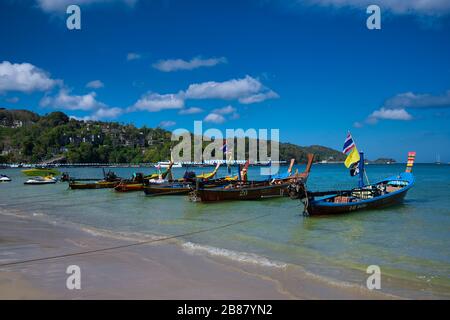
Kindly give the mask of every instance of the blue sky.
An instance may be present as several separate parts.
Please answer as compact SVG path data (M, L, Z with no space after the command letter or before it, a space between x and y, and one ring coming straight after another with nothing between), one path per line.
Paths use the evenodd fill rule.
M442 161L450 162L450 4L446 1L369 1L381 7L382 30L368 30L366 26L368 0L315 0L299 1L251 0L247 1L91 0L71 1L61 0L7 1L0 3L0 106L8 108L24 108L43 114L56 110L81 119L115 120L140 126L193 129L193 120L204 120L204 128L279 128L281 141L305 145L318 144L341 149L347 130L351 131L359 147L372 159L383 156L404 160L408 150L417 150L417 161L434 161L439 153ZM68 3L81 5L81 30L67 30L65 10Z

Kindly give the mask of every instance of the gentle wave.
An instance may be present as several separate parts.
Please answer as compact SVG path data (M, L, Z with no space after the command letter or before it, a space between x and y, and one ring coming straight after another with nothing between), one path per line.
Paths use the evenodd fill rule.
M204 245L202 245L190 242L186 242L181 245L184 250L190 253L195 254L205 254L213 256L218 256L227 258L231 260L245 263L249 263L263 266L268 267L285 269L287 266L287 264L282 262L271 260L265 257L251 253L241 252L220 248Z

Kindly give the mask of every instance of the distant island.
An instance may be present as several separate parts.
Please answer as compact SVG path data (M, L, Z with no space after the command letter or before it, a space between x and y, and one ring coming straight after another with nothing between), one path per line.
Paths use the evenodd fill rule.
M371 164L392 164L396 163L396 160L391 158L379 158L377 159L372 161L368 160L368 163Z
M138 164L143 163L153 163L170 159L170 150L172 145L171 132L160 128L136 127L130 124L122 124L115 122L91 121L82 121L70 118L62 112L52 112L42 116L27 110L15 110L0 108L0 163L122 163ZM304 147L289 143L280 143L280 160L288 160L294 158L298 162L305 162L308 153L315 153L315 162L343 162L346 156L338 151L322 146L316 145Z

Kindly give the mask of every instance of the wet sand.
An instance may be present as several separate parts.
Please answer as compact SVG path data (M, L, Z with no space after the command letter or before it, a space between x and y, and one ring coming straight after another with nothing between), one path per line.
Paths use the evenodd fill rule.
M388 299L393 297L359 287L332 283L310 275L295 266L270 267L234 261L225 258L191 253L183 249L178 241L169 241L128 247L119 249L6 266L0 266L0 299ZM80 229L31 218L0 214L0 265L19 261L118 246L135 242L130 239L120 239L85 231ZM69 265L78 265L81 270L81 289L70 290L66 288L67 277L66 270Z

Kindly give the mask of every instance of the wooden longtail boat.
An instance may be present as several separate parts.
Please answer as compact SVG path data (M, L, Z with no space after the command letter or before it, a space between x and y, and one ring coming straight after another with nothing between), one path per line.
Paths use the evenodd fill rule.
M94 183L83 183L75 181L69 183L69 187L72 189L98 189L109 188L113 188L118 185L121 181L98 181Z
M170 160L169 164L164 172L160 173L155 173L144 176L144 181L154 180L159 179L165 179L171 172L174 162Z
M187 194L192 191L195 187L196 183L200 183L202 186L215 187L220 185L227 184L235 178L231 177L228 177L216 179L212 179L216 174L220 166L220 163L218 163L213 171L209 173L205 173L200 175L188 175L192 172L186 172L185 176L181 179L173 181L162 183L151 183L144 185L143 189L146 195L152 196L161 195L183 195Z
M230 200L257 200L261 199L288 196L287 189L291 182L294 181L304 184L307 180L314 156L311 153L308 157L308 163L305 170L302 174L292 175L291 174L293 164L292 160L287 175L280 178L273 177L269 180L259 181L240 181L228 184L222 187L208 188L197 188L192 193L190 198L194 201L210 202ZM248 163L247 165L242 171L242 175L245 179Z
M104 180L97 181L93 183L84 183L80 181L69 180L69 187L72 189L94 189L113 188L118 185L121 181L122 179L118 177L111 171L107 172L109 173L104 173Z
M224 187L206 188L195 190L195 194L196 198L203 202L221 201L230 200L255 200L267 198L280 197L284 196L286 189L289 185L289 183L272 183L269 181L252 181L250 182L246 182L233 184L229 184Z
M144 187L143 183L135 183L129 182L127 183L121 182L115 186L114 189L115 191L122 192L141 191L142 191Z
M134 173L131 179L129 180L121 180L119 184L117 184L114 188L115 191L122 192L142 191L144 186L144 175L141 173Z
M189 182L169 182L161 184L152 184L143 186L144 194L154 196L157 195L183 195L189 193L193 188L193 183Z
M376 183L367 185L349 190L342 190L319 192L310 192L303 190L300 192L296 192L291 188L297 188L294 183L289 189L291 196L296 197L301 199L305 206L304 215L329 215L346 213L359 210L378 209L400 204L402 203L409 189L413 187L415 180L412 170L415 156L415 152L408 153L408 161L406 171L397 175L386 178ZM360 169L360 175L364 174L364 159L361 152Z
M132 178L133 179L127 180L123 180L113 188L116 192L127 192L140 191L144 190L144 185L154 185L152 184L159 185L163 182L167 182L164 180L169 173L170 175L173 162L171 161L168 166L166 171L160 174L153 174L145 176L141 173L135 173Z
M189 181L183 182L169 182L161 184L152 184L144 186L144 190L145 194L150 196L169 195L184 195L188 194L196 188L196 184L198 184L203 188L213 188L229 184L237 180L232 177L224 177L226 178L221 178L204 181L193 182Z

